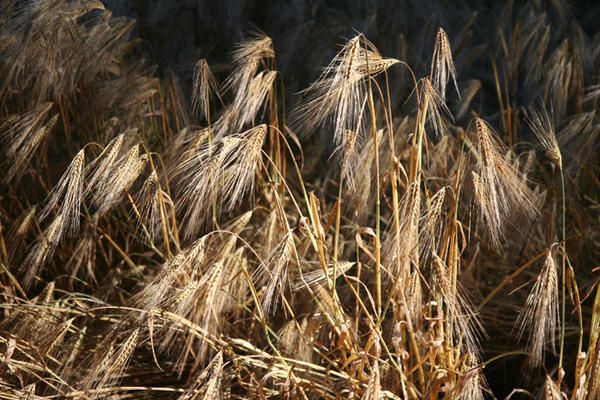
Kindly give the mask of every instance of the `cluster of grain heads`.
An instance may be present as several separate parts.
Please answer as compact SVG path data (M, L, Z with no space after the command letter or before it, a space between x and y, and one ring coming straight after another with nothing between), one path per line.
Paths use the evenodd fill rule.
M247 261L242 247L236 249L236 236L248 223L252 214L248 212L228 228L227 233L215 233L203 236L169 260L164 263L159 273L134 299L134 304L146 313L139 317L152 319L153 312L168 313L192 324L206 337L218 336L220 326L226 313L235 311L238 302L244 301L247 290L247 282L243 273L244 265ZM188 333L175 323L166 325L161 329L154 328L151 334L160 339L159 349L164 352L174 354L173 348L179 347L181 340L185 343L175 358L177 371L181 374L189 361L193 360L195 368L204 361L208 349L206 341L198 339L197 334Z
M38 206L32 206L24 210L15 220L12 227L8 232L8 236L12 238L12 244L7 254L7 258L9 261L14 259L14 257L19 255L29 234L32 229L35 222L38 211Z
M233 66L234 71L227 79L225 83L225 89L234 91L236 99L242 99L247 97L252 80L259 68L262 60L267 59L273 59L275 56L272 39L264 34L257 34L247 40L239 43L233 53Z
M447 125L445 121L445 116L450 114L445 102L445 98L433 84L430 78L423 78L420 82L420 90L421 94L422 114L430 124L435 134L439 136L447 135Z
M96 128L94 122L118 116L122 124L129 124L144 114L147 101L157 94L152 87L157 81L148 75L148 67L137 61L121 64L119 60L132 53L132 43L129 37L135 23L124 18L113 18L101 2L91 1L72 3L56 0L47 0L24 4L11 0L2 3L2 21L0 25L0 54L3 60L1 71L0 97L11 104L9 110L16 111L32 110L49 102L54 103L54 113L60 114L60 121L69 136L73 133L69 128L77 126L81 135L90 133ZM36 137L28 135L29 151L42 134L42 130L35 129ZM78 101L83 94L87 101ZM51 125L47 124L47 132Z
M485 393L489 392L485 378L482 371L482 366L478 365L477 357L471 354L466 354L461 370L462 378L460 382L457 386L457 399L462 400L482 400L486 398Z
M52 257L61 239L61 228L63 225L63 215L58 215L42 234L40 234L36 242L30 250L28 254L22 262L21 269L23 276L23 283L25 287L30 286L40 270L45 264L48 259Z
M445 31L440 27L437 32L433 55L433 59L431 65L430 77L436 90L440 95L444 104L446 101L446 86L451 79L457 94L460 98L460 93L457 82L457 73L455 68L449 40Z
M529 108L527 122L538 139L549 158L559 169L562 169L562 157L560 148L557 139L553 123L551 117L543 106Z
M280 299L286 299L286 290L291 287L289 280L288 265L292 253L293 239L292 234L288 233L267 257L257 275L256 280L259 285L264 285L265 287L261 303L265 314L272 314Z
M252 193L254 185L256 173L262 165L262 148L266 135L267 129L266 125L260 125L247 131L215 139L212 143L206 143L188 154L185 160L173 168L172 179L176 186L176 201L183 215L185 237L194 237L213 215L212 209L216 208L216 212L223 210L229 211L239 204L247 193Z
M135 144L119 159L117 159L111 167L109 173L105 175L104 179L100 179L94 192L92 203L96 207L95 216L98 218L103 216L110 210L117 205L122 198L124 192L128 190L144 170L148 162L148 154L140 154L139 145Z
M143 183L141 188L135 197L137 199L131 204L138 221L138 230L144 232L144 236L148 239L149 243L163 242L167 245L170 240L170 221L175 214L175 206L169 194L163 190L157 170L152 170Z
M512 216L516 215L529 219L533 218L538 214L539 200L532 190L526 185L512 161L504 153L503 148L492 129L484 120L477 118L475 122L475 134L477 150L477 163L476 170L472 174L475 197L480 212L481 220L494 245L499 246L504 238L506 230L506 224L510 222Z
M384 240L382 250L383 254L383 258L390 266L389 279L392 283L400 277L404 279L410 274L412 265L418 265L419 259L419 221L421 206L421 193L417 184L412 183L407 189L407 191L400 202L399 219L400 222L398 230L390 230L389 236Z
M275 57L272 40L267 36L258 33L257 35L239 44L238 48L233 52L233 71L226 80L223 87L223 92L233 92L234 99L214 124L214 129L218 137L224 137L234 132L240 132L245 128L256 118L264 103L266 97L273 89L273 85L277 72L267 69L260 71L260 67Z
M419 254L425 263L429 255L439 253L439 246L442 240L441 234L443 231L445 219L445 213L444 204L451 188L447 187L443 187L427 200L427 203L422 212L420 218L421 228L419 231L419 237L418 241L419 247Z
M552 348L555 348L557 328L559 321L559 291L558 268L555 261L552 248L546 251L547 253L541 269L535 280L535 281L517 321L519 337L523 337L526 331L527 333L529 350L531 355L531 365L538 366L542 364L544 355L544 346L549 342Z
M60 223L56 235L58 240L65 236L73 236L79 232L80 222L80 212L84 189L84 174L85 154L84 150L80 150L75 157L49 195L45 206L40 215L40 220L43 220L53 212L60 216Z
M89 218L95 221L117 205L125 193L142 172L148 158L145 154L140 156L138 145L133 146L130 151L119 160L115 159L123 136L120 136L108 145L108 153L102 152L99 157L86 167L85 162L85 149L80 150L73 159L46 199L44 207L38 217L38 221L42 222L52 215L54 219L39 236L37 243L32 246L28 254L23 261L21 268L24 272L23 283L27 286L31 285L32 281L59 244L65 239L78 235L80 231L80 223L82 216L82 207L85 203L86 193L91 193L90 206L96 207L95 215ZM79 244L79 250L84 250L83 246L93 247L93 243L85 242L84 238ZM73 273L77 272L79 263L75 262ZM81 253L77 253L75 257L86 257Z
M107 182L110 181L111 173L115 166L122 149L125 133L120 134L110 141L97 158L86 167L86 173L88 184L85 192L94 200L101 197L101 188L107 185Z
M82 390L91 392L91 399L105 398L98 389L109 387L111 383L115 383L126 369L137 346L140 332L139 329L135 329L123 342L119 343L114 342L110 343L108 347L98 349L99 353L97 359L93 359L90 370L82 382L81 385Z
M448 324L452 330L452 333L448 340L455 340L462 345L471 356L475 357L480 354L479 338L481 335L482 327L472 305L460 287L453 287L449 269L439 257L435 257L433 261L433 290L438 306L444 307Z
M223 368L223 353L219 352L211 361L201 373L195 378L193 382L178 399L181 400L219 400L223 399L222 386L222 382L224 373Z
M306 99L303 103L295 112L294 120L302 132L311 133L321 124L330 121L333 128L333 140L336 146L346 146L348 132L359 137L364 138L368 120L365 112L367 108L368 85L366 81L383 72L400 61L382 57L378 50L362 35L358 35L348 41L323 72L319 78L305 91Z
M32 109L23 114L9 116L1 126L0 139L3 143L5 147L5 155L11 164L5 166L8 172L4 178L8 181L20 178L24 173L24 171L40 146L53 130L58 120L58 114L55 114L48 119L53 103L48 102L36 106Z
M191 105L196 115L200 118L205 119L210 126L210 119L211 115L210 110L210 101L213 95L213 94L220 98L218 84L210 69L209 65L205 59L201 59L196 63L194 71L194 85L192 93Z
M593 265L599 241L594 223L597 216L597 140L600 130L596 113L598 48L580 33L566 33L535 3L504 7L497 31L478 39L475 15L459 31L420 25L420 35L394 35L396 20L382 40L377 23L368 28L388 59L360 32L345 42L336 54L313 47L305 65L333 58L305 91L285 94L291 65L278 72L274 40L261 33L250 35L232 51L229 74L210 58L191 63L189 78L168 70L160 83L130 51L131 22L114 18L97 1L44 1L0 3L0 139L5 160L0 190L0 398L31 398L328 399L448 399L473 400L522 394L551 399L594 400L600 393L600 295ZM283 54L295 51L297 43L283 41ZM512 371L524 371L525 379L517 382ZM532 108L521 101L540 97Z

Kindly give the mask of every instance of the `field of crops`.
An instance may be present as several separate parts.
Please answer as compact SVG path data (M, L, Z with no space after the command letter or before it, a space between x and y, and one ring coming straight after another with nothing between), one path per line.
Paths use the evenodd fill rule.
M160 15L170 23L149 29L147 11L139 19L113 15L110 2L87 0L3 0L0 11L0 399L454 399L463 400L504 399L600 400L600 114L600 31L589 21L600 6L573 6L563 0L519 2L458 1L450 7L446 2L348 1L198 1L192 24L181 12Z

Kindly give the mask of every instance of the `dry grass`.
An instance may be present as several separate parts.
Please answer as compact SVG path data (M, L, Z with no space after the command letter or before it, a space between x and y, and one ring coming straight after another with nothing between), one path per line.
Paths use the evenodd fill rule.
M361 32L347 40L313 83L297 94L286 92L274 41L263 32L250 35L234 49L228 75L213 72L206 58L193 63L189 94L171 71L161 80L144 63L130 35L133 22L112 16L100 2L44 0L26 3L9 0L0 4L0 148L3 158L0 168L0 399L250 399L448 399L477 400L494 397L593 400L600 395L600 291L596 274L600 253L597 82L600 46L579 31L563 31L567 11L558 0L547 10L535 3L503 7L493 34L474 46L466 38L478 34L469 22L456 37L437 27L429 27L413 68L406 58L407 37L399 35L394 57L386 57ZM484 66L470 66L476 56Z

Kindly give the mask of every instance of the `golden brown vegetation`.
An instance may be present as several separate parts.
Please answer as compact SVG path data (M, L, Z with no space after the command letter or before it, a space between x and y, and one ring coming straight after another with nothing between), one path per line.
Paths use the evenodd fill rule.
M298 94L285 93L273 40L261 32L251 35L234 50L229 77L214 74L205 58L195 62L190 96L170 73L161 81L140 58L130 34L134 23L111 15L98 1L24 1L0 2L0 147L2 151L0 205L0 399L113 398L245 399L249 398L352 399L447 399L478 400L495 396L490 383L505 379L495 365L522 368L524 380L506 383L515 398L593 400L600 396L600 292L595 274L600 248L597 88L600 46L582 34L557 36L537 1L513 13L509 5L498 22L498 35L487 42L494 61L482 80L462 81L469 70L451 39L441 27L430 38L426 66L413 69L401 56L385 57L361 32L349 39L311 85ZM534 95L529 102L518 98L517 89L524 80ZM497 110L485 105L480 96L486 90L497 100ZM327 140L326 151L316 137Z

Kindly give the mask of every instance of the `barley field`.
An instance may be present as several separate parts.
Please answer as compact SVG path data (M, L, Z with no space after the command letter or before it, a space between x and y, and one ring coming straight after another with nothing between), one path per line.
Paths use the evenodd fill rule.
M427 399L543 399L600 400L600 114L600 30L598 5L557 0L524 2L348 0L126 2L87 0L3 0L0 11L0 399Z

